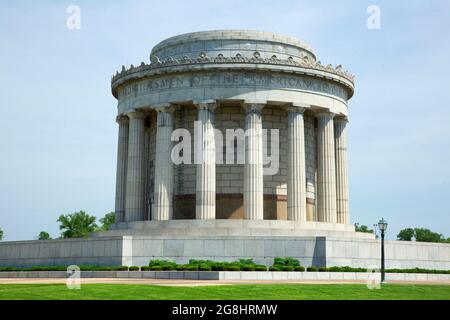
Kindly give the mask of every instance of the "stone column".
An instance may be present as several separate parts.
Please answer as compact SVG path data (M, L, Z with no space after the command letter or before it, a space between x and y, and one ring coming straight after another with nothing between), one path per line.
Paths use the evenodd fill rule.
M246 139L245 150L244 183L244 205L245 219L254 220L263 220L264 217L263 212L263 152L262 119L262 110L264 106L263 104L243 104L246 113L245 120Z
M172 204L173 196L173 165L171 157L172 144L171 140L171 136L173 129L173 108L167 107L157 109L157 124L156 141L155 166L154 202L152 212L152 220L171 220L173 216L173 208Z
M151 134L150 123L145 122L145 158L144 162L145 164L144 168L144 172L145 202L145 207L144 220L151 220L151 216L149 215L151 211L150 206L150 197L151 199L150 190L151 185L150 174L150 170L152 169L150 166L150 152ZM150 118L146 118L146 120L151 120Z
M129 134L127 167L126 188L125 213L125 221L139 221L143 220L145 209L144 166L145 156L145 148L144 144L145 140L145 113L141 112L132 112L128 114L129 118Z
M318 123L317 148L317 210L318 220L324 222L336 223L337 219L336 212L336 181L335 158L334 135L334 131L333 120L334 114L327 112L323 112L318 114L317 113Z
M200 127L198 140L197 156L200 163L196 166L196 219L204 220L211 219L215 219L216 201L216 162L214 130L214 110L217 104L213 103L204 103L196 105L198 109L198 119Z
M288 211L287 215L289 220L298 221L306 221L306 173L305 150L304 123L303 114L305 108L295 107L288 107L288 155L287 153L288 161L287 202L287 207Z
M129 122L128 117L124 116L118 116L116 121L119 125L118 139L117 156L116 184L115 205L115 219L116 223L123 222L125 219L125 210L126 188L127 166L128 150L129 128Z
M335 149L336 163L336 182L337 214L337 223L348 224L350 223L349 215L349 202L347 158L347 146L346 129L347 119L343 117L334 118Z

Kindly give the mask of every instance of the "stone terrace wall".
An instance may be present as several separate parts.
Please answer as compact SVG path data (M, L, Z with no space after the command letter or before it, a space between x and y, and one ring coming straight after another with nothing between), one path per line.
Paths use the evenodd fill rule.
M12 266L21 267L32 266L69 265L73 264L82 265L147 265L150 259L169 259L183 264L191 259L208 259L220 261L232 261L242 258L252 258L255 262L271 265L274 257L293 257L299 259L303 266L346 266L371 268L380 266L380 240L328 237L279 237L271 236L197 237L190 236L166 237L136 236L120 236L65 240L0 242L0 266ZM450 270L450 244L405 242L401 241L386 241L386 268L417 268Z
M90 238L76 239L42 240L26 241L0 242L0 266L13 266L18 267L39 266L72 265L98 265L115 266L124 264L123 256L129 256L128 250L132 248L131 238L119 236L121 237Z

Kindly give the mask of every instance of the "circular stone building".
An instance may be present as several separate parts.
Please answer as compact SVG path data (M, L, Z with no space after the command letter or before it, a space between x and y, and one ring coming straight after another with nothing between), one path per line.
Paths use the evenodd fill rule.
M116 194L116 223L108 235L138 235L172 239L180 236L209 237L263 236L280 237L329 236L373 238L373 235L355 233L349 217L346 128L349 100L354 92L354 78L340 66L323 65L318 61L312 47L294 38L267 32L231 30L190 33L169 38L156 45L150 53L150 64L142 63L138 66L124 67L112 77L112 93L118 100L118 121L119 127ZM194 136L203 133L182 152L184 161L175 164L172 158L174 146L186 139L172 134L177 128ZM264 129L278 129L278 147L272 153L276 166L272 171L264 161L265 147L274 144L273 137L263 134ZM245 131L245 144L237 144L237 139L225 137L226 130L240 130ZM232 148L231 157L244 161L225 162L224 157L230 153L228 147ZM195 152L199 145L204 147L200 153ZM217 130L225 136L218 139Z
M116 196L116 222L109 231L92 233L88 238L29 241L0 242L0 266L87 265L126 265L143 266L153 259L169 259L183 264L190 259L204 259L228 261L251 258L257 263L272 264L275 257L294 257L305 266L346 266L372 268L380 262L380 243L373 234L357 232L349 222L346 127L349 101L354 91L354 78L339 66L322 65L310 47L294 38L265 32L228 30L191 33L170 38L156 45L150 55L151 63L123 69L112 78L112 92L119 102L117 120L119 127ZM401 241L386 241L386 268L421 268L446 270L450 268L450 245ZM175 277L191 277L190 273L177 273Z

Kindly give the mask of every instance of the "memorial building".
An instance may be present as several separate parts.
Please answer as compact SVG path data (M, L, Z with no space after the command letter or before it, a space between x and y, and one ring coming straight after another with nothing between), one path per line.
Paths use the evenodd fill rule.
M347 129L352 107L350 100L354 93L354 77L342 67L321 63L310 46L292 37L267 32L235 30L220 30L184 34L164 40L151 49L150 62L122 68L111 79L112 94L117 100L118 139L115 206L116 222L109 231L92 233L88 238L5 242L0 242L0 266L65 265L78 264L145 266L151 259L166 259L186 264L191 258L227 261L250 258L256 262L271 265L275 257L292 257L300 260L303 266L327 266L378 267L380 259L380 243L373 234L356 232L350 218L347 152ZM407 268L450 269L450 244L386 241L386 268Z

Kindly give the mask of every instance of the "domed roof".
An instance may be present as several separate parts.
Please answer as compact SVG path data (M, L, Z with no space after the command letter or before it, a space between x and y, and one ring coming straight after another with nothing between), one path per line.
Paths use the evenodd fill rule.
M251 83L264 83L268 86L280 85L284 88L297 85L296 89L310 90L329 93L347 101L354 93L354 77L340 65L323 64L317 60L313 50L306 44L295 38L269 32L241 30L217 30L189 33L169 38L161 42L154 47L150 55L151 64L142 62L139 66L132 65L128 68L124 66L111 79L112 94L117 98L119 88L128 86L128 91L133 82L153 79L157 82L156 86L161 85L155 79L175 77L182 74L193 75L188 81L192 86L193 76L203 74L204 78L210 81L217 80L227 72L234 72L241 75L246 79L238 89L242 90ZM172 79L166 83L172 90L173 80L178 84L185 83L179 79ZM223 83L213 85L213 90L219 90ZM255 77L267 72L258 82ZM283 77L293 77L287 82L283 82ZM151 85L147 84L142 90L150 90ZM133 85L133 90L138 90L137 86ZM231 77L235 82L239 79ZM254 89L254 84L249 86ZM171 90L171 94L176 91Z
M225 58L235 57L237 55L248 58L253 57L255 53L264 59L275 57L280 59L297 58L304 58L306 55L311 61L315 61L316 59L313 49L306 44L295 38L270 32L255 31L247 30L216 30L212 31L206 31L189 33L176 36L167 39L161 42L154 47L150 55L151 61L164 60L170 57L176 59L180 59L184 57L194 59L202 55L214 58L221 55Z

